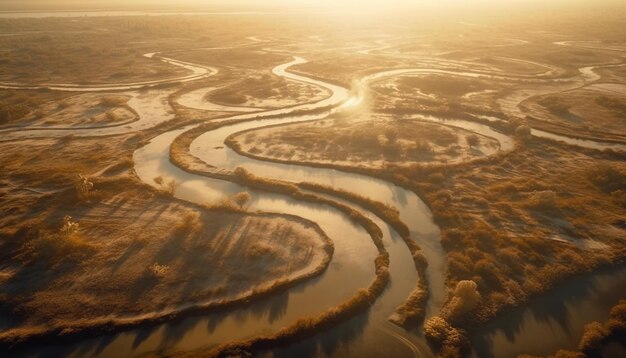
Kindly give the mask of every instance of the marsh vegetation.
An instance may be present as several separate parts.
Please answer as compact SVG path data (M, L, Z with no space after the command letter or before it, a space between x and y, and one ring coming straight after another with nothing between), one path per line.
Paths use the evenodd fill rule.
M181 13L45 16L0 14L0 330L0 355L78 355L353 356L511 356L519 354L577 357L622 354L626 319L623 265L626 254L626 82L622 4L595 11L581 5L556 17L525 10L517 12L438 13L344 12L292 10L185 14ZM520 312L553 294L563 303L551 303L532 333ZM584 281L601 272L616 272L610 296ZM583 323L564 308L583 302L589 310ZM578 283L586 290L573 294L562 285Z

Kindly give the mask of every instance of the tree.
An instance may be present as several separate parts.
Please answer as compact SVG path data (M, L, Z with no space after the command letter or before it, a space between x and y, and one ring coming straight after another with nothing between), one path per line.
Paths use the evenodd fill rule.
M480 295L477 290L477 285L475 281L469 280L463 280L458 282L454 293L455 297L460 299L460 303L465 307L470 310L474 308L477 304L480 298Z
M249 201L251 196L248 192L240 192L234 195L233 195L231 199L234 204L238 206L240 210L245 210L247 209L247 205Z
M595 321L585 326L583 335L579 344L579 349L584 352L589 352L598 351L602 346L602 342L605 338L607 336L607 332L601 323Z
M449 318L454 319L462 317L474 309L477 305L481 297L478 291L476 282L469 280L462 280L457 283L453 296L449 304Z
M469 348L469 342L466 336L466 332L449 324L443 317L435 316L426 321L424 325L424 333L426 338L440 349L438 356L443 357L457 357L462 356L463 352Z

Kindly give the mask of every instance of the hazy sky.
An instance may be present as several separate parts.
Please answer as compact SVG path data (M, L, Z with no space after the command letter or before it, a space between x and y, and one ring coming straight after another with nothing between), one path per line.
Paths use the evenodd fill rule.
M570 6L577 4L585 4L596 7L611 3L616 4L625 4L626 0L368 0L230 0L226 1L212 0L0 0L0 10L31 9L66 9L73 8L78 9L101 8L128 8L133 7L138 8L161 7L173 8L194 7L211 7L228 5L239 6L246 5L256 7L276 6L289 7L318 7L327 8L351 6L372 8L381 7L387 8L413 6L444 6L465 8L480 7L527 6L565 5Z

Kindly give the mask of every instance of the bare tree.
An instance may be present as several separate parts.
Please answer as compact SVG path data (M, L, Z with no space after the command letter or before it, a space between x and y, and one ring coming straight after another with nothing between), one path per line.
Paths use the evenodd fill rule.
M246 210L251 196L248 192L240 192L231 197L231 201L236 205L242 210Z

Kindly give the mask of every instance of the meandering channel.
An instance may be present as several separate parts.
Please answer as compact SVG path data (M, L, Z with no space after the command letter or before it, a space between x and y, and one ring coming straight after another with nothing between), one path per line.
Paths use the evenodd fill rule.
M317 222L335 243L335 252L330 268L319 277L298 285L288 291L241 308L222 313L191 318L89 340L64 348L52 348L48 351L81 352L90 355L135 355L163 350L188 350L207 347L236 339L244 339L289 325L302 316L318 314L346 299L358 289L366 286L374 274L373 262L376 251L366 232L338 210L316 204L299 202L287 196L253 190L225 181L188 173L169 162L169 145L177 137L194 127L186 127L163 133L135 152L135 172L148 185L158 186L153 179L158 176L179 182L174 196L193 202L215 202L245 189L253 194L249 209L293 214ZM296 56L293 61L277 66L272 73L293 80L323 87L332 92L329 97L320 101L287 108L234 115L216 121L249 120L242 123L227 125L200 135L191 143L190 153L211 166L225 170L241 167L261 177L296 182L312 182L355 193L367 193L369 198L397 208L401 218L410 228L411 236L421 246L429 261L428 276L431 297L427 307L427 316L435 314L445 299L444 274L444 253L439 244L439 229L434 223L429 209L415 193L383 180L343 171L261 161L242 156L223 145L227 136L246 130L274 124L285 124L324 118L333 113L359 103L363 96L360 92L354 95L342 87L289 72L288 68L306 61ZM390 255L391 284L369 311L317 336L286 348L277 349L277 354L307 354L318 350L339 355L360 356L384 347L384 353L396 356L427 356L432 354L419 333L405 331L389 323L386 319L414 288L418 279L409 250L392 228L367 210L358 208L383 229L385 247ZM140 115L143 126L94 129L83 132L71 129L31 131L8 132L10 139L53 136L81 133L92 135L120 134L147 128L174 116L164 99L169 95L159 91L152 100L146 100L144 111L138 102L129 103ZM432 73L473 77L489 76L480 73L420 69L393 70L374 74L361 80L362 87L378 79L410 73ZM497 138L503 151L512 149L512 139L486 126L463 120L452 120L445 123ZM81 87L85 91L128 91L157 83L156 82L104 87ZM45 86L55 90L79 90L73 85ZM421 120L444 121L435 117L420 116ZM171 60L173 65L194 66L180 61ZM207 76L212 73L206 68L207 72L193 75ZM181 81L194 80L187 76ZM157 97L160 104L154 107Z

